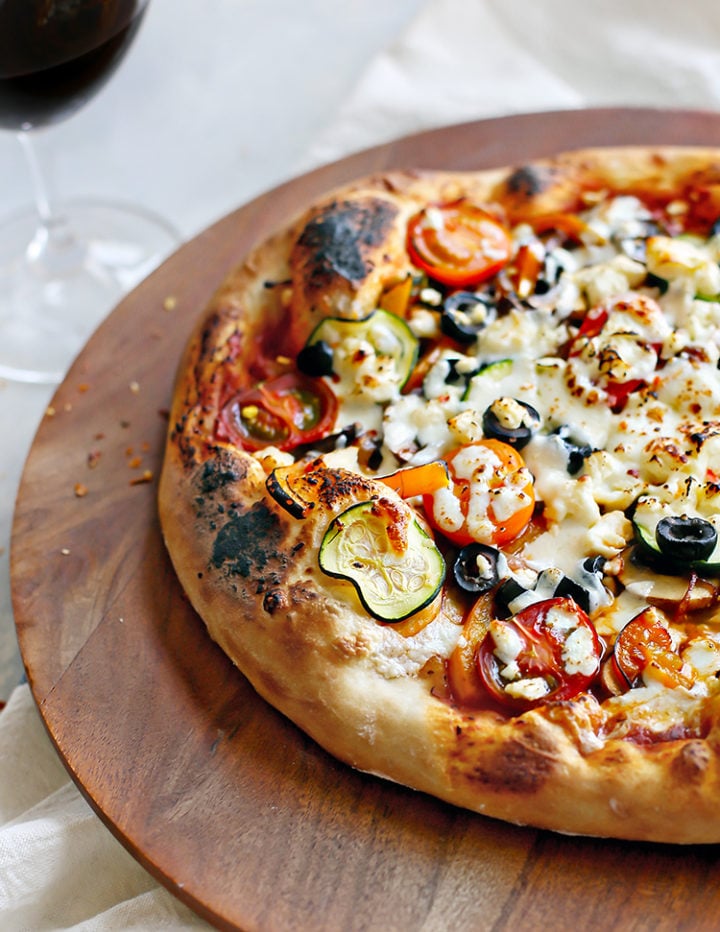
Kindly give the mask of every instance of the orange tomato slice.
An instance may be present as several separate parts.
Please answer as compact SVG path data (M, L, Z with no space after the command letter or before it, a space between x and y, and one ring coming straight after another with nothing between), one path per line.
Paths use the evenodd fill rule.
M454 499L438 493L423 496L424 509L432 527L457 544L463 546L474 541L490 545L501 546L513 540L523 532L532 519L535 503L533 477L527 469L521 455L510 445L496 439L485 439L461 446L444 457L451 479L450 491Z

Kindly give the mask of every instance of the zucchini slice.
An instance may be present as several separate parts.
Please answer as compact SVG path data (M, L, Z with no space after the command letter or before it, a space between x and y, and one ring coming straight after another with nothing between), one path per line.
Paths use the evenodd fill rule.
M405 546L399 549L391 534L392 512L384 509L378 501L357 503L335 518L325 534L319 552L320 569L332 577L349 580L355 588L362 604L369 614L384 622L400 622L427 606L437 595L444 581L446 568L444 560L434 541L414 518L409 518L406 529Z
M462 401L474 401L485 398L488 390L492 387L494 395L500 383L513 372L513 360L508 358L484 364L471 378L462 397Z
M400 388L405 385L417 361L419 342L404 319L382 309L377 309L367 317L359 320L336 318L326 318L317 325L307 341L306 348L322 342L333 350L347 339L364 340L371 345L378 356L393 358Z

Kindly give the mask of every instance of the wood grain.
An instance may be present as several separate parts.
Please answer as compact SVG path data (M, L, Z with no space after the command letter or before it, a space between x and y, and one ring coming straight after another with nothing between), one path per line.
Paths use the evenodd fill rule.
M611 924L626 929L714 929L720 906L716 847L683 849L558 836L486 820L394 785L352 771L333 760L259 698L208 638L174 578L159 534L155 498L176 363L195 319L226 272L260 239L322 192L371 171L410 167L460 169L491 167L592 144L720 144L720 115L700 112L608 109L513 116L436 130L377 147L290 181L226 217L188 244L119 305L86 346L53 400L54 415L43 418L26 465L16 506L11 557L13 599L19 642L33 694L52 740L77 784L105 823L136 857L179 898L220 928L253 930L594 928ZM149 469L153 481L136 482Z

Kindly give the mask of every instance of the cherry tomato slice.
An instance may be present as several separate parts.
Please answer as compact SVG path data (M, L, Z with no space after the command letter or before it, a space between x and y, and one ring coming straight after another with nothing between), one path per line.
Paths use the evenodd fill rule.
M493 698L509 708L524 710L552 700L567 700L586 690L599 672L603 647L588 616L571 598L553 598L532 604L510 619L493 621L489 635L481 643L477 653L477 668L483 684Z
M435 280L451 286L466 286L479 283L501 270L509 261L512 250L512 242L509 231L494 217L483 209L464 200L430 206L413 215L408 224L407 248L412 262Z
M647 608L630 620L621 631L615 643L613 654L615 666L630 688L642 684L641 675L651 664L655 669L655 673L664 684L671 687L682 685L690 687L693 681L692 677L684 668L683 660L674 652L671 635L654 609Z
M445 457L451 481L450 487L423 497L423 505L429 521L435 529L457 544L463 546L474 541L490 545L500 546L513 540L523 532L532 518L535 502L533 479L520 454L511 446L495 439L485 439L457 448Z
M324 380L307 378L291 372L260 383L233 396L221 409L216 432L218 439L234 443L246 450L255 451L271 445L283 450L290 450L302 443L311 443L329 434L334 428L338 405L335 395Z

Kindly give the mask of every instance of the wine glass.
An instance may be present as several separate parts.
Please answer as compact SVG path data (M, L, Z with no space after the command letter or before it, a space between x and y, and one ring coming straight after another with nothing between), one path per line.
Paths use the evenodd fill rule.
M35 209L0 223L0 376L17 381L53 384L60 381L73 358L96 325L125 293L145 276L178 244L179 238L170 225L146 211L103 202L81 201L56 204L50 199L32 139L33 133L70 116L100 90L123 58L141 25L149 0L0 0L0 128L16 132L26 157L35 193Z

